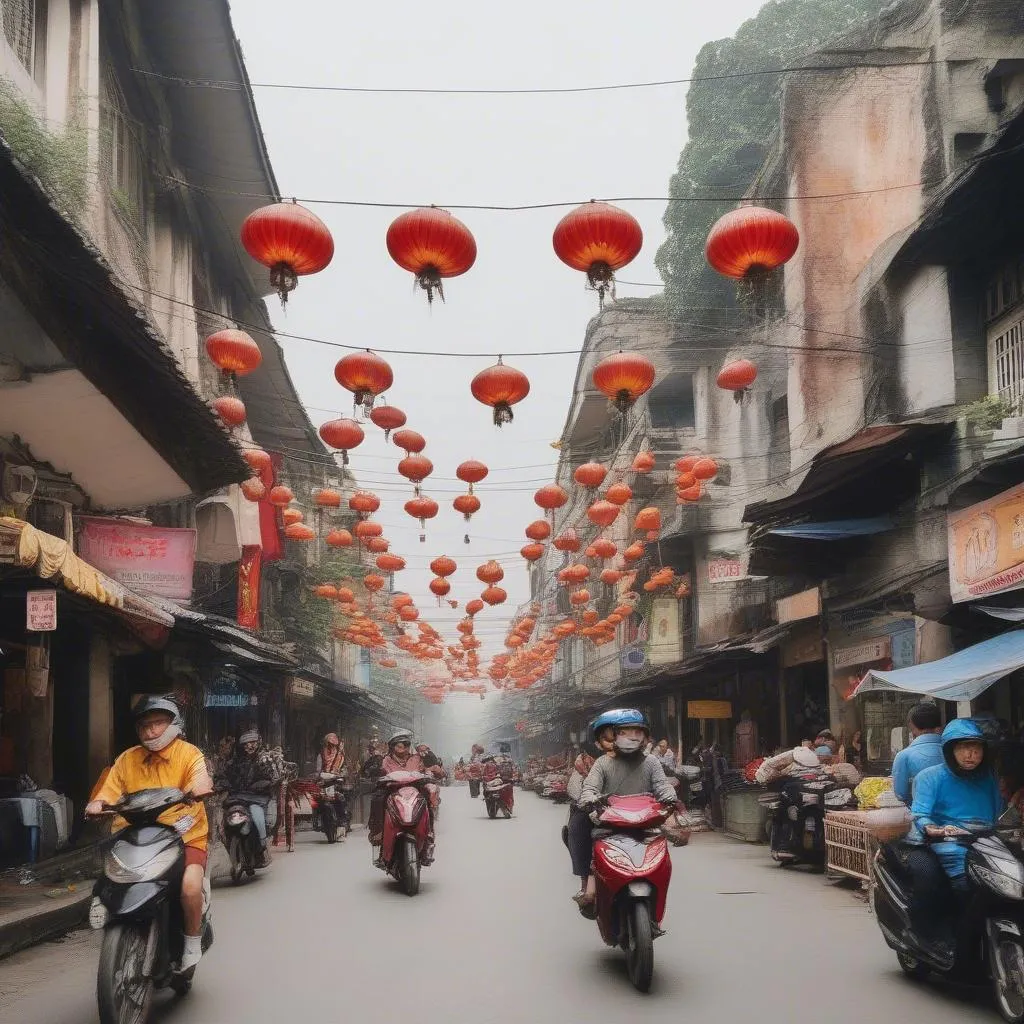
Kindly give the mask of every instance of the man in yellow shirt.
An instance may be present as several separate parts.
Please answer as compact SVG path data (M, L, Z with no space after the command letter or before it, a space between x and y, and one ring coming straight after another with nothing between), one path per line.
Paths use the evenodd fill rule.
M158 820L180 832L185 846L185 868L181 887L185 940L180 968L183 972L195 966L201 958L201 935L204 879L207 860L208 824L205 808L200 799L214 791L202 752L183 738L183 720L174 702L164 697L144 696L136 704L132 712L141 745L130 748L117 758L97 794L84 810L87 817L101 814L107 805L116 804L124 795L145 789L169 787L179 789L194 802L174 806L163 813ZM119 818L114 827L124 826L124 820Z

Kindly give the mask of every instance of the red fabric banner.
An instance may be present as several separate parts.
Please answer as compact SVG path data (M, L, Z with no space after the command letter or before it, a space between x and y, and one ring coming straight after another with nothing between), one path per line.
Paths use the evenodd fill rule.
M239 563L237 618L239 625L251 629L260 629L260 588L262 557L262 549L257 545L245 545L242 550L242 556Z

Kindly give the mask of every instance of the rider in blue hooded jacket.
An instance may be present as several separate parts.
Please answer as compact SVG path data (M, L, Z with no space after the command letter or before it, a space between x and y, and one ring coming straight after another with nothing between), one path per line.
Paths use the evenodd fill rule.
M946 836L952 839L966 828L992 827L1004 808L994 768L992 752L983 732L973 720L957 719L947 725L941 736L944 762L925 769L915 779L912 810L915 838L919 843L923 832L933 839ZM955 886L962 884L965 869L966 847L953 841L935 843L932 847L944 871Z

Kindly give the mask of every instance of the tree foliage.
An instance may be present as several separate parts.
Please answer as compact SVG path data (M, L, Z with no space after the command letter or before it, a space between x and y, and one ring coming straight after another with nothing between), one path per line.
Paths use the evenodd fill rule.
M799 64L809 53L880 12L892 0L770 0L755 17L744 23L734 37L710 42L700 50L693 71L693 78L736 75L691 84L687 98L688 140L670 183L670 201L663 220L668 235L656 258L671 306L730 308L735 303L735 287L707 267L703 244L712 225L748 187L767 156L779 123L781 89L786 75L749 73ZM721 201L703 199L717 194L732 197Z

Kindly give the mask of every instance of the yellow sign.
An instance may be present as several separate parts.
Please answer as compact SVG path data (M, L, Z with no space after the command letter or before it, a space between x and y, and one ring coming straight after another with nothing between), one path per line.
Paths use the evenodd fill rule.
M1024 587L1024 483L995 497L948 516L948 539L951 597L956 603Z
M692 719L706 720L715 719L732 719L732 706L730 701L714 700L687 701L687 718Z

